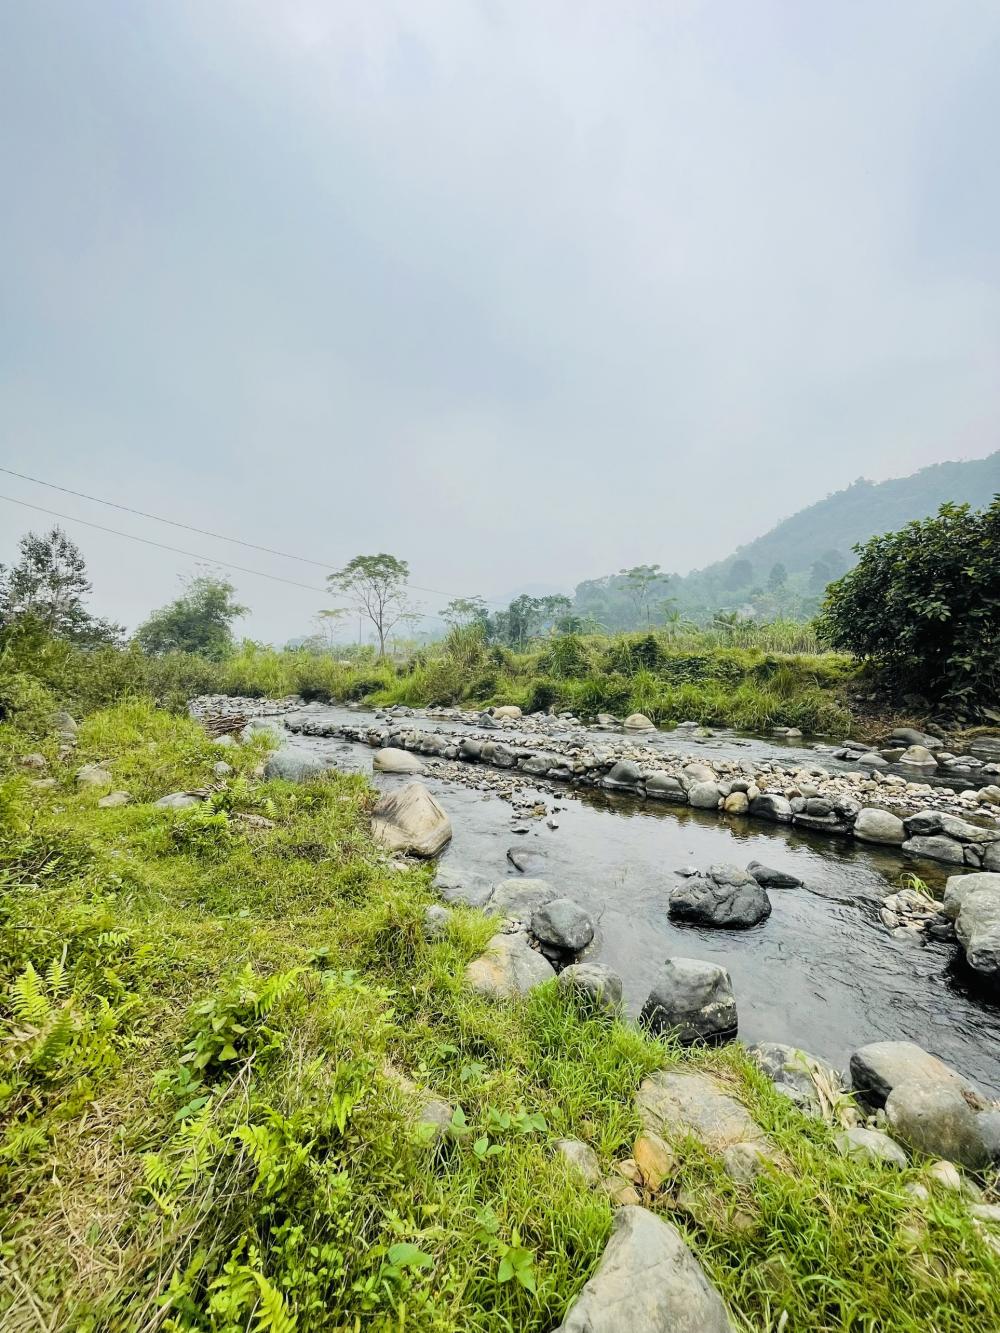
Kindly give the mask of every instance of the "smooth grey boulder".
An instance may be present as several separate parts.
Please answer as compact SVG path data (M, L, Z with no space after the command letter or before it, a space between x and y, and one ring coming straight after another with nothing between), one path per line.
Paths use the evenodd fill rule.
M721 1158L725 1171L734 1179L746 1184L767 1163L783 1165L780 1154L748 1111L727 1086L711 1075L700 1071L680 1069L655 1072L643 1080L635 1099L643 1128L658 1135L669 1145L692 1135L709 1152Z
M960 876L951 876L947 881L943 907L944 914L954 921L956 935L964 951L970 967L988 977L1000 977L1000 873L982 872Z
M714 964L685 957L674 957L666 960L641 1011L640 1021L653 1035L667 1034L675 1036L682 1044L723 1041L735 1037L738 1025L736 1004L728 971Z
M704 763L694 761L684 766L683 773L689 784L702 782L715 783L717 779L717 775L712 767Z
M554 977L556 972L542 954L532 949L527 934L521 931L509 934L499 933L491 938L483 955L471 962L466 969L466 979L471 988L482 994L495 998L505 998L526 994L536 986Z
M553 768L560 767L561 757L552 753L541 752L532 755L519 762L518 766L521 771L530 775L543 775Z
M78 730L78 725L70 713L65 710L57 710L49 716L49 724L62 736L66 738L75 738Z
M280 742L287 734L286 730L283 725L269 718L255 718L248 721L240 733L240 739L244 742L250 741L257 736L266 735L274 738Z
M535 874L544 869L547 857L543 851L514 846L508 849L506 853L507 860L520 872L524 874Z
M720 790L716 783L709 781L698 781L691 784L687 794L690 805L695 808L717 810L721 796Z
M586 1016L600 1012L616 1014L622 1009L623 983L620 975L604 965L584 962L569 965L559 975L557 985L560 993L570 999L579 1012Z
M889 1095L885 1106L886 1118L893 1137L913 1151L948 1160L973 1170L985 1167L991 1161L991 1152L978 1125L981 1118L971 1106L959 1087L947 1084L927 1084L913 1080L895 1085Z
M388 850L428 858L435 856L445 847L452 837L452 827L448 815L426 787L419 783L414 782L383 795L376 804L372 813L372 833L375 840Z
M978 1093L974 1085L943 1062L914 1043L906 1041L881 1041L868 1044L854 1051L850 1058L850 1073L854 1091L868 1104L875 1107L883 1106L895 1085L914 1080L926 1086L950 1085L978 1097Z
M507 878L496 885L486 907L487 912L511 920L530 921L535 911L558 896L556 890L543 879L527 878Z
M842 1131L835 1136L835 1143L841 1154L852 1159L878 1162L903 1169L908 1166L907 1154L888 1135L878 1130L855 1126Z
M623 760L616 762L603 780L603 784L606 788L615 789L635 790L641 782L642 774L638 764L629 760Z
M385 747L375 751L373 758L373 769L380 772L400 774L424 774L427 770L426 766L422 760L408 751L392 747Z
M555 1333L671 1333L733 1333L733 1327L719 1293L711 1285L697 1259L673 1226L640 1206L627 1205L616 1210L611 1235L597 1269L581 1291Z
M645 782L646 797L682 804L687 803L687 794L683 786L678 778L663 771L655 771L647 774Z
M542 945L544 951L553 950L558 953L576 954L592 941L594 934L593 922L583 908L569 898L563 897L552 899L534 912L531 919L531 932Z
M903 851L915 856L958 865L964 864L965 856L962 844L942 834L933 836L918 836L910 838L902 844Z
M153 803L155 808L179 810L196 806L202 803L203 797L197 794L188 792L176 792L167 794Z
M901 756L899 762L912 766L924 768L937 768L937 759L923 743L913 743L908 746Z
M114 791L100 798L97 803L99 808L118 808L126 806L132 802L132 797L128 792L120 791Z
M833 1098L845 1090L843 1075L827 1063L801 1049L783 1043L765 1042L749 1046L748 1053L780 1094L792 1101L804 1114L827 1119Z
M459 753L461 758L468 760L480 760L485 743L473 738L463 738L459 744Z
M493 881L477 873L463 871L459 866L439 865L433 884L446 903L478 907L482 907L493 893L495 886Z
M863 809L858 813L854 826L854 836L860 840L876 844L901 846L905 842L907 834L903 820L890 812L877 808L872 807Z
M790 802L783 795L772 793L760 793L750 803L749 814L754 817L766 819L775 822L791 822L792 814Z
M434 942L444 938L447 933L448 923L450 918L450 914L447 909L437 904L426 906L424 911L423 930L424 938L429 942Z
M670 893L668 910L670 919L719 928L747 929L758 924L770 915L772 908L767 893L750 873L737 867L722 866L711 868L708 874L689 877Z
M494 719L507 720L520 719L522 716L522 711L520 707L513 705L504 705L493 708L493 715Z
M802 887L803 881L789 872L765 866L759 862L753 861L747 865L747 872L764 888L777 888L781 889Z
M625 730L636 731L651 731L656 730L656 726L649 717L641 713L634 713L625 718L624 724Z
M318 755L311 751L290 746L283 746L268 755L265 761L264 772L265 779L270 780L278 779L299 783L318 777L326 771L327 765Z

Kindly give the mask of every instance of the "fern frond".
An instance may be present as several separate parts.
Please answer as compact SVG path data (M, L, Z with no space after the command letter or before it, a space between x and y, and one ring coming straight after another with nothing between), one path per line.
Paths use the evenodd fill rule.
M51 1004L44 991L43 983L30 961L22 973L13 981L11 1000L13 1011L18 1019L37 1027L44 1025L51 1012Z

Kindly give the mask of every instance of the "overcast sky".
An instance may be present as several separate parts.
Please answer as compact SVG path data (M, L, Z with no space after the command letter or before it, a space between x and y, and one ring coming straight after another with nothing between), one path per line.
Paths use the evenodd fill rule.
M329 563L385 549L409 560L414 583L456 594L508 595L526 585L560 588L641 561L680 571L706 564L858 475L882 480L946 458L983 456L1000 445L1000 7L995 0L659 0L655 3L278 0L0 0L0 463L68 487ZM66 523L92 569L97 610L133 625L176 593L196 561ZM0 475L2 494L321 587L324 571L177 531ZM307 631L323 595L234 573L254 636L279 641ZM0 561L46 516L0 502ZM429 612L446 599L418 594Z

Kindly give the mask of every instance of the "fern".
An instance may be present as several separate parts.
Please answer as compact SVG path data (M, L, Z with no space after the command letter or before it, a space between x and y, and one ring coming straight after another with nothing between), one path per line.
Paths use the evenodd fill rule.
M12 987L11 1001L14 1014L20 1021L28 1023L35 1027L42 1027L51 1012L51 1005L44 991L43 984L32 964L28 961L23 972L15 980Z
M260 1272L252 1272L259 1290L260 1299L256 1314L255 1326L256 1333L295 1333L297 1322L295 1315L288 1307L282 1294Z

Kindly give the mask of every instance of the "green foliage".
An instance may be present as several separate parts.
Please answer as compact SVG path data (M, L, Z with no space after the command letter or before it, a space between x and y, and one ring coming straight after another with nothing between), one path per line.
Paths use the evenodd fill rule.
M1000 692L1000 519L1000 494L988 508L975 512L966 505L944 504L936 517L911 523L899 531L879 536L858 549L858 565L829 589L819 629L829 643L872 661L897 693L943 705L957 712L974 713L979 705L994 704Z
M21 621L30 621L47 636L83 645L92 645L113 641L121 635L122 629L94 616L85 608L84 597L92 591L81 550L58 525L42 536L29 531L19 542L19 560L9 569L0 566L0 634L6 634Z
M385 552L373 555L359 555L338 571L328 576L327 581L332 591L350 597L355 607L366 616L374 628L378 639L378 656L380 660L385 656L386 639L395 625L413 615L406 596L409 567L407 562Z
M143 651L154 657L167 653L197 654L212 661L219 661L234 649L232 623L249 610L235 602L235 587L229 580L209 575L200 575L187 581L185 592L171 603L155 612L136 630L135 639Z

